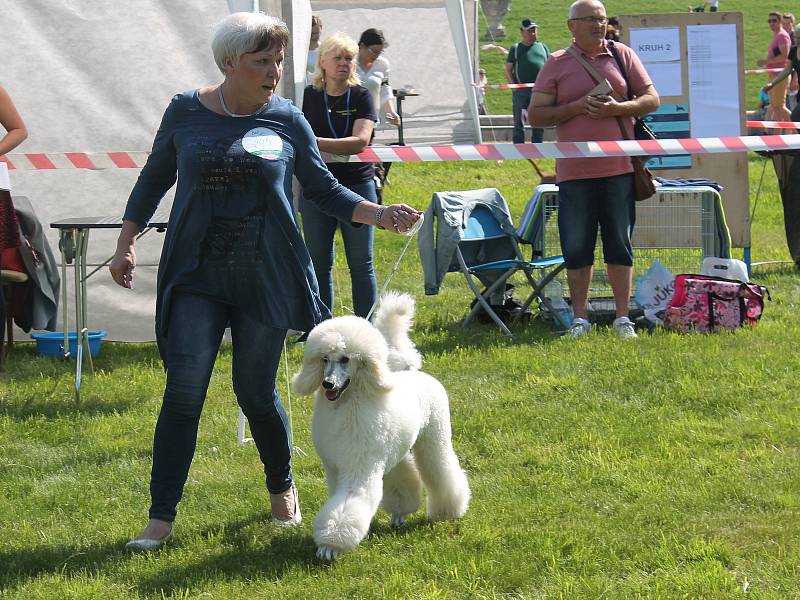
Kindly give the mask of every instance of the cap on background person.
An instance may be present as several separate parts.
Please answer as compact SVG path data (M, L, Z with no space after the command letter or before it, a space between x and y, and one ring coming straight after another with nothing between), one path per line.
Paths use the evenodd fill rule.
M520 28L524 30L528 30L535 29L538 27L537 23L532 20L529 18L523 18L520 24Z

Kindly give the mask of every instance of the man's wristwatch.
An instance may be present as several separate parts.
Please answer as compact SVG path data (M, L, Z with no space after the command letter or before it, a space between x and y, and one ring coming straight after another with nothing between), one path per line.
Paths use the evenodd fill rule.
M376 210L375 217L375 226L379 228L380 229L386 229L381 225L382 216L386 207L384 206L378 206L380 207Z

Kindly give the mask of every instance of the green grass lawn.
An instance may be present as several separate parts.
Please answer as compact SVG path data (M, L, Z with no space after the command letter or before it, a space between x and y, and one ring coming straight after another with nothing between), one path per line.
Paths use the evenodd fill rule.
M754 280L770 288L772 298L758 327L716 335L678 335L660 331L623 344L605 327L576 342L558 338L549 324L538 319L515 329L511 340L489 326L460 327L471 297L459 275L447 275L440 295L424 296L418 258L412 245L390 287L415 294L419 306L414 338L425 358L424 368L442 381L450 393L455 447L472 483L473 501L463 520L429 525L420 512L397 532L381 513L362 545L330 566L315 560L310 522L326 498L324 474L310 439L311 399L288 396L283 366L278 386L291 412L297 453L294 464L305 520L297 530L281 530L270 526L261 466L253 444L238 446L229 346L220 353L200 427L197 451L178 517L175 544L151 555L129 555L122 545L145 524L152 435L165 379L154 344L104 344L93 375L84 374L82 405L73 402L72 364L38 357L30 344L18 344L0 381L0 598L348 598L484 599L581 598L800 598L800 405L797 398L800 279L794 265L782 263L756 267ZM517 219L536 181L528 164L502 163L395 164L387 198L424 208L435 190L497 186ZM768 165L758 203L754 199L765 159L752 155L749 172L755 210L752 232L754 261L787 261L781 206L773 171ZM525 13L555 31L567 7L515 2L509 28ZM381 285L407 239L378 232L375 245ZM724 9L749 9L747 27L767 28L756 3L722 0ZM336 266L338 298L349 305L349 279L341 259ZM609 2L609 13L654 9L643 2ZM289 374L297 371L302 350L294 345L287 352Z

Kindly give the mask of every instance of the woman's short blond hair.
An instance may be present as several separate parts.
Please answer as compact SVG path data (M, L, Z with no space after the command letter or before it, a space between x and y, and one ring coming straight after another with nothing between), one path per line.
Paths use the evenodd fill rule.
M278 18L261 13L238 12L230 15L219 22L215 27L211 45L215 63L225 76L225 60L230 59L234 66L238 65L240 57L245 54L271 49L277 45L283 51L289 44L289 32L285 23Z
M347 82L348 86L355 86L360 85L361 81L356 72L355 64L358 54L358 45L354 40L344 33L337 32L321 41L318 50L314 74L312 78L312 86L317 90L324 89L325 79L321 64L323 57L331 53L347 52L352 54L354 62L352 70Z

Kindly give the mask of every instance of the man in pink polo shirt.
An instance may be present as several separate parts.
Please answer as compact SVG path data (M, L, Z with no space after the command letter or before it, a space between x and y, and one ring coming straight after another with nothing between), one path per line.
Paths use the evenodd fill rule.
M625 127L628 139L633 137L633 117L645 115L659 108L659 98L643 65L631 49L620 43L612 43L630 83L633 100L628 100L626 80L605 38L607 21L605 7L597 0L578 0L571 5L567 24L574 37L572 47L613 87L613 94L593 96L589 94L597 84L578 60L565 49L554 52L541 70L534 87L529 112L533 127L557 126L558 141L623 140L620 124ZM628 315L632 283L632 256L631 235L635 220L635 205L631 159L626 157L558 159L556 166L559 195L558 225L575 319L567 335L578 337L592 330L587 317L589 289L592 277L597 230L599 225L609 280L616 304L616 317L613 327L621 338L635 338L636 334Z
M758 60L757 65L762 67L783 69L786 64L791 44L791 40L789 35L782 26L782 14L775 12L770 12L768 18L768 25L773 32L773 36L769 46L766 59ZM768 93L770 101L766 114L766 120L788 121L790 117L790 112L785 105L788 85L790 80L786 78L776 85L772 86Z

